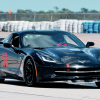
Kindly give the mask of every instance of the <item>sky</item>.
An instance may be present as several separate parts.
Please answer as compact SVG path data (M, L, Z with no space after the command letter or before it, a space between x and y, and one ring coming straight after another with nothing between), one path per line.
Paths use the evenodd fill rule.
M81 8L86 8L90 10L96 9L94 10L100 11L100 0L0 0L0 11L8 12L10 8L11 10L13 10L11 11L16 13L18 9L20 9L24 10L29 9L33 11L37 11L44 10L42 11L54 10L54 8L56 5L59 9L60 10L63 8L65 8L75 12L80 11L81 11Z

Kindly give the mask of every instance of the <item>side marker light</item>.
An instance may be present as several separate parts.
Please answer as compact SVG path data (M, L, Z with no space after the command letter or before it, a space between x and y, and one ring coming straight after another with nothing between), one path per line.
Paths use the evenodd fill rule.
M37 71L36 64L34 64L35 66L36 76L38 76Z
M66 64L66 67L69 68L71 66L68 64Z

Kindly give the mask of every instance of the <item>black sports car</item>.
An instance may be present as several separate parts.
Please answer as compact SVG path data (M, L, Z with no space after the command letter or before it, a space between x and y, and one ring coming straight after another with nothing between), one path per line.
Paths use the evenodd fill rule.
M91 81L96 80L97 83L100 79L100 49L98 48L89 48L95 44L93 42L89 42L85 45L76 37L72 34L68 32L55 30L42 31L42 30L37 31L33 30L30 31L26 30L28 31L23 31L11 33L11 34L0 42L0 82L4 82L5 77L6 78L12 78L20 80L24 80L28 86L34 86L36 82L47 81L69 80L73 81L78 80L82 80L86 81L91 80Z

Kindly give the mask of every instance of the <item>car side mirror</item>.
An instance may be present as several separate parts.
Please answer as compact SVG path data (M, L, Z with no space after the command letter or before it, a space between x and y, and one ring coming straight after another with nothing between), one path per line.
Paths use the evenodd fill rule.
M0 42L0 44L3 44L3 42Z
M87 48L91 46L94 46L95 45L94 42L87 42L86 46Z
M10 43L3 43L3 46L7 48L11 48L12 46L12 44Z
M3 46L7 48L12 48L16 53L20 53L19 50L18 50L10 43L3 43Z

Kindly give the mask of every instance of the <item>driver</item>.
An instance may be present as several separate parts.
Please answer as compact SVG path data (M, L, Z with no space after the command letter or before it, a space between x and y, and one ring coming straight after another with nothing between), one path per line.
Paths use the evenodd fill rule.
M60 35L57 39L58 43L57 46L67 46L67 42L64 38L64 36Z

